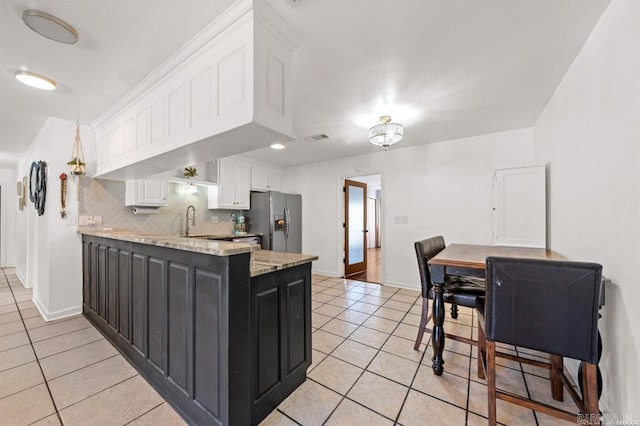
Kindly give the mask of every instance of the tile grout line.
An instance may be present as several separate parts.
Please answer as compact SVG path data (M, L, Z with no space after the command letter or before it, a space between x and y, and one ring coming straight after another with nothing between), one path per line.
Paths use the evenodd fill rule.
M100 363L111 359L116 357L121 354L118 353L111 356L92 363L88 364L76 369L63 374L52 378L46 381L53 381L66 376L70 374L74 373L85 368L93 366Z
M433 336L429 336L425 344L425 348L418 362L418 366L408 387L408 390L404 398L394 422L394 424L398 424L401 415L409 395L409 394L413 388L413 385L417 376L425 356L431 340ZM424 302L419 296L411 307L403 317L403 320L407 316L410 310L415 306L417 306L418 300L422 300L423 304ZM420 328L418 325L418 331Z
M365 344L365 345L377 350L377 352L367 366L363 369L363 373L360 375L356 381L360 379L364 373L364 371L368 371L369 373L405 387L407 387L405 384L401 383L389 378L368 370L367 369L373 361L378 354L382 352L396 356L409 361L415 362L415 361L405 357L389 352L383 350L382 347L388 341L391 336L402 338L401 336L396 336L393 334L401 324L408 324L402 322L407 316L410 312L413 307L417 306L419 299L414 302L410 308L405 311L401 319L398 321L392 320L398 323L394 329L391 332L385 341L380 348L374 348L370 346ZM449 401L443 400L437 397L423 392L419 390L412 387L419 370L421 366L423 366L422 362L426 353L428 347L428 343L431 338L430 336L426 343L425 349L419 361L417 362L418 366L415 373L411 383L408 387L408 390L413 390L417 392L435 399L439 400L452 406L459 409L463 409L463 408ZM341 394L334 389L329 388L329 387L318 382L312 378L309 379L322 386L332 391L337 393L344 397L338 405L345 399L353 402L390 420L393 420L388 417L370 408L365 406L358 402L353 400L347 396ZM401 413L407 398L408 398L408 392L404 399L399 412L394 423L397 424ZM377 331L379 331L366 326L364 324L368 319L375 316L375 312L371 314L366 314L370 316L357 328L363 327ZM456 376L467 380L467 394L469 394L469 387L470 377L461 377L453 373L450 373ZM346 341L350 335L354 333L355 331L351 333L346 337L341 336L330 332L326 330L322 330L328 333L341 337ZM336 357L338 359L355 367L362 368L352 363L341 359ZM470 347L468 358L469 356L469 361L471 364L472 358L471 349ZM336 406L329 416L325 422L325 424L338 407ZM391 298L401 290L399 289L386 301L392 300ZM337 349L337 347L328 354L324 354L328 357ZM389 309L397 310L399 312L403 312L394 308L386 307ZM378 309L383 308L385 304L378 306ZM473 329L473 325L469 326L471 333ZM354 383L347 393L356 385ZM473 324L473 312L471 314L472 322ZM467 410L465 410L465 416L468 416ZM332 319L336 319L337 317L332 317ZM324 303L328 304L330 301ZM379 318L385 318L383 317L376 317ZM467 356L462 354L458 355ZM335 297L341 297L340 295ZM404 339L410 341L410 339ZM468 398L467 400L467 406L468 404ZM466 326L466 324L461 324ZM452 352L457 354L457 352ZM356 341L354 342L361 343Z
M89 322L89 325L85 327L59 334L54 336L48 337L45 339L39 340L34 342L35 344L39 344L45 342L49 340L63 336L76 332L90 328L95 328ZM83 317L77 317L80 318L85 318ZM28 334L28 330L24 329L26 330ZM76 319L78 318L73 318ZM50 324L53 325L55 324Z
M57 417L61 425L65 425L61 417L56 403L52 395L50 387L43 370L34 348L29 332L26 328L22 314L16 301L16 305L18 308L18 312L21 319L25 328L25 332L29 341L29 343L36 359L37 364L41 374L46 388L48 393ZM4 278L8 281L5 269L3 267L2 271ZM13 289L10 289L12 295L13 297ZM48 417L49 415L42 418ZM14 300L15 302L15 295Z
M145 412L139 416L124 424L126 425L123 426L125 426L129 425L147 414L164 404L167 401L164 401L162 402L156 406Z
M367 364L364 368L357 366L355 366L363 371L359 375L354 382L345 393L344 395L329 387L319 382L308 376L308 379L336 393L341 396L341 398L337 405L333 408L327 417L323 422L322 425L325 425L343 401L347 399L385 418L394 421L386 416L362 404L347 397L347 395L353 388L358 381L363 376L365 371L369 371L367 369L380 352L382 347L388 340L391 336L391 333L382 344L379 348L374 348L377 352ZM369 316L368 318L360 324L359 323L357 328L353 331L349 333L347 337L339 336L339 337L343 338L343 341L326 355L326 356L312 371L316 369L323 362L341 345L354 333L361 327L363 327L363 323L365 322L373 316L373 312L370 314L362 313ZM369 293L364 293L361 299L365 297L370 294L373 290L372 289ZM335 358L341 361L350 364L355 365L339 358ZM335 286L342 284L337 282L335 285L329 288L335 288ZM339 315L350 308L345 308ZM336 316L332 317L332 320L337 318L337 314ZM399 321L394 330L394 331L400 323ZM322 330L328 333L333 334L325 330ZM397 289L394 293L394 296L397 292ZM335 297L341 297L340 295ZM375 310L377 311L380 307ZM353 341L359 343L361 342Z
M521 362L518 362L518 363L520 367L520 373L521 373L527 395L528 399L532 399L531 393L530 393L525 374L523 366ZM536 426L540 425L539 424L538 418L536 414L536 410L530 410L533 414L536 425ZM520 353L517 346L514 345L514 348L519 357Z
M470 345L469 352L469 361L467 383L467 394L465 410L465 425L468 425L469 421L469 412L471 389L471 380L472 368L471 366L473 362L473 345ZM474 323L475 312L472 309L471 322L471 339L473 339ZM478 348L478 346L475 347Z
M381 352L389 353L390 352L383 351L382 348L389 340L402 322L402 321L408 314L410 310L416 303L415 301L408 310L404 314L400 321L393 321L398 323L396 325L393 329L388 335L388 336L379 348L374 348L377 352L371 359L364 368L357 366L355 367L362 369L362 371L358 377L354 382L349 388L344 395L343 395L335 390L328 387L310 377L308 378L311 380L342 396L342 398L323 423L323 426L328 421L335 412L340 404L346 399L355 403L383 417L392 421L396 424L405 402L411 387L397 382L386 377L380 375L372 371L367 370L374 360ZM396 421L379 412L359 402L352 399L347 396L350 391L354 388L357 382L361 379L365 372L369 372L369 373L382 378L398 384L404 387L407 387L407 392L396 417ZM370 328L363 325L362 324L372 317L374 312L381 308L384 304L375 309L377 310L368 315L370 317L357 327L359 328L361 327ZM416 375L419 368L420 368L421 362L426 352L426 346L425 351L421 356L416 369ZM348 337L355 333L356 329L345 338L341 344L348 339ZM331 351L327 356L331 356L331 354L341 345L339 345ZM396 295L400 289L397 289L393 294L387 301L390 300L393 295ZM347 361L337 358L338 359L351 365L355 365ZM399 357L404 359L408 359L398 355L392 354ZM336 317L331 318L336 320ZM379 330L372 329L372 330L379 331ZM369 293L365 294L369 296Z
M95 343L104 339L101 335L100 338L93 341L84 343L74 347L70 348L48 355L41 357L40 358L36 352L36 358L44 360L51 357L65 353L75 349L90 345L90 344ZM55 337L59 337L61 336L57 336Z
M65 410L71 407L87 400L88 399L105 392L112 388L116 387L117 386L138 376L142 377L136 370L136 374L120 381L108 387L97 392L91 394L82 399L75 402L69 405L64 407L63 410ZM164 399L163 397L163 402L167 402Z

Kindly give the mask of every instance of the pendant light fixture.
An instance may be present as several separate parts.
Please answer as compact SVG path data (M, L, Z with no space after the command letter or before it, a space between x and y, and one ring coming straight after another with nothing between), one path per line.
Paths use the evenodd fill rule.
M400 141L403 137L403 126L400 124L391 122L391 117L387 115L380 117L380 124L374 126L369 129L369 141L373 144L381 147L386 151L388 147Z

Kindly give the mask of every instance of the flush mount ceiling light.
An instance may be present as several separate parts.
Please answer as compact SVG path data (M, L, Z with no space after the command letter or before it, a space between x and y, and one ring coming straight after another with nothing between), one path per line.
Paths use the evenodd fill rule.
M275 144L271 144L270 146L272 149L279 150L283 149L287 146L285 144L281 143L273 143Z
M56 85L55 81L45 76L31 72L27 71L17 71L15 74L15 78L22 83L29 86L40 89L45 90L51 91L56 89Z
M403 125L396 123L391 123L391 116L382 116L380 119L380 124L374 126L369 129L369 139L372 144L383 147L385 151L389 148L388 147L400 141L403 137Z
M78 42L78 33L71 25L57 17L42 11L32 9L28 9L23 12L22 16L23 20L27 26L37 33L51 40L66 44L74 44Z

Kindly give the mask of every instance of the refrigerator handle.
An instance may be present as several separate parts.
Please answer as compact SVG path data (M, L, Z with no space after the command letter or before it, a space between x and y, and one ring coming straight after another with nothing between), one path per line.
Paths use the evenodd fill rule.
M286 228L285 229L285 239L288 239L289 233L290 223L290 213L288 208L286 206L284 211L285 215Z

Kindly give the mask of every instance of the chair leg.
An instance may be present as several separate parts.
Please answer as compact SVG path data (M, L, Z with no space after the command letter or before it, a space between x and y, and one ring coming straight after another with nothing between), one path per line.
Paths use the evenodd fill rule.
M589 425L600 425L600 420L598 402L597 366L583 361L582 366L583 396L585 414L590 422Z
M454 303L452 303L451 310L451 316L453 319L457 319L458 317L458 306Z
M553 399L557 401L563 401L563 394L564 388L562 379L558 371L563 371L563 357L559 355L551 354L549 355L550 369L549 373L550 377L551 391Z
M487 367L487 390L488 412L488 424L491 426L495 426L497 423L496 379L495 350L495 341L486 341Z
M429 299L426 297L422 297L422 310L420 323L419 327L418 332L414 346L414 350L419 350L423 337L426 326L428 316L429 304Z
M486 347L487 343L486 340L486 336L483 328L480 323L480 319L478 317L477 321L478 333L478 344L477 348L478 352L477 357L477 377L481 379L486 379L485 372L486 365L484 365L484 361L486 358Z

